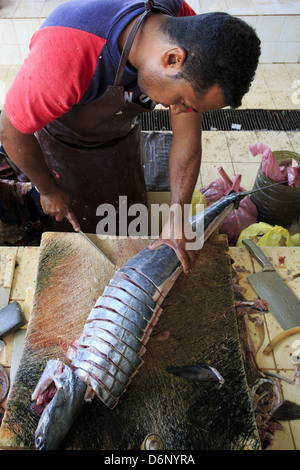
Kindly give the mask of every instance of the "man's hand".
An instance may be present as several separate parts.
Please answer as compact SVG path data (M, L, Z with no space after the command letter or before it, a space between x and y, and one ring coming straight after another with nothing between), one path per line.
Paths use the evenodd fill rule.
M73 227L74 231L79 231L80 227L79 223L76 218L75 214L70 210L70 200L68 195L65 191L58 187L56 187L56 190L51 193L44 194L40 194L40 199L41 205L45 214L55 217L56 221L60 222L65 218L67 218Z
M12 125L4 109L0 115L0 139L7 153L16 165L29 179L35 186L40 194L40 201L45 214L55 217L58 222L66 217L72 225L75 231L80 231L80 226L75 215L70 208L70 200L68 194L62 189L57 184L45 161L41 148L34 134L23 134Z
M150 244L149 249L155 249L164 244L170 246L175 252L182 265L184 273L187 274L194 264L199 254L199 246L197 250L196 234L192 234L192 228L188 221L184 222L184 216L179 205L175 210L170 210L169 218L162 231L159 238ZM186 249L187 243L191 244L196 249Z

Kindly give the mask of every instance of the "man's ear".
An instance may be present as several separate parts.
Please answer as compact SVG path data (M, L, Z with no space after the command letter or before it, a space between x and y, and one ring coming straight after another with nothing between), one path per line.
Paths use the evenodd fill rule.
M177 73L182 66L185 61L186 57L186 52L183 48L179 47L174 47L170 49L167 49L163 52L161 56L161 60L162 66L170 72L174 71L174 73Z

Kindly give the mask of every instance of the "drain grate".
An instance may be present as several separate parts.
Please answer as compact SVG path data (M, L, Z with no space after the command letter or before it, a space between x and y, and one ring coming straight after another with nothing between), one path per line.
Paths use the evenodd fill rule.
M239 130L266 130L289 131L296 131L300 130L300 110L274 110L252 109L241 109L237 110L227 109L205 112L203 116L203 130L220 130L224 131ZM155 110L151 112L143 113L140 118L141 125L143 131L170 131L171 129L169 114L169 110Z

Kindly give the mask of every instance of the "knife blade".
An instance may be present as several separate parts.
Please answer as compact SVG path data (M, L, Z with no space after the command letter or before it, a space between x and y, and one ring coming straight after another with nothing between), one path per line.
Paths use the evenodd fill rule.
M113 262L106 256L98 246L94 244L91 240L85 233L80 230L79 232L93 247L100 252L103 257L111 264L114 266L115 266Z
M247 239L242 242L261 265L263 267L262 271L249 275L248 280L259 297L267 301L268 305L269 311L275 318L283 329L286 330L300 325L300 300L293 292L277 272L272 264L259 247L251 240Z

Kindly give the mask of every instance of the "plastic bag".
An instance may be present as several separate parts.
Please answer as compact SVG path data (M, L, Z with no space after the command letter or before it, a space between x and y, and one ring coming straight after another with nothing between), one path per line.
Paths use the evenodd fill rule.
M257 223L257 217L258 213L256 207L247 195L240 203L239 208L231 212L219 227L219 233L227 235L229 244L231 246L235 245L240 234L245 228L252 224ZM232 190L237 192L246 190L240 186L241 176L240 174L236 175L234 182L230 179L223 168L219 166L218 170L221 175L221 177L200 190L202 194L206 197L208 205L209 205L230 193Z
M250 145L249 149L253 156L260 154L262 154L262 159L261 163L262 167L262 170L266 177L275 182L282 182L287 181L289 186L298 188L300 185L300 166L296 160L291 158L284 161L279 165L275 155L267 145L262 143L255 143L257 144Z
M199 211L197 210L202 210L206 208L207 206L207 201L205 196L199 191L195 189L192 196L190 211L189 213L189 217L191 217L197 213ZM200 208L199 206L200 204Z
M300 234L298 233L292 236L289 233L286 229L282 227L277 225L273 226L263 222L251 225L242 231L238 239L236 246L240 247L245 246L242 244L242 240L247 239L251 239L259 246L279 246L294 247L300 245Z

